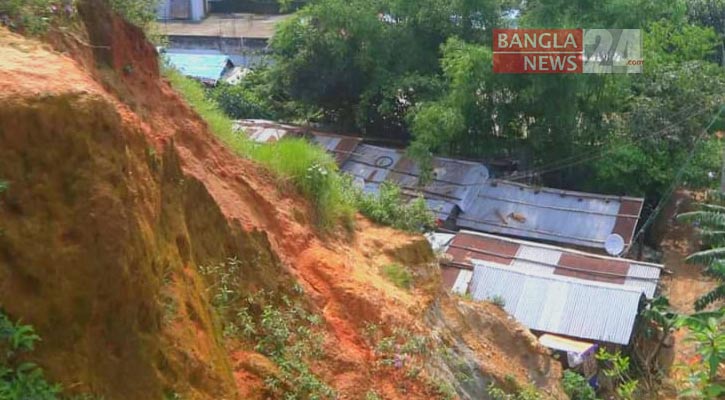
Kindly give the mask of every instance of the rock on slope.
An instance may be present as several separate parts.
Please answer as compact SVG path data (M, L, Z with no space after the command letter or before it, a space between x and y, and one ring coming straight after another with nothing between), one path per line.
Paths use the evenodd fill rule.
M154 49L139 30L113 15L98 0L81 3L82 29L50 36L47 45L0 30L0 177L11 185L0 197L0 304L8 314L34 326L43 339L33 356L52 380L60 382L70 393L93 393L108 399L159 399L177 394L186 399L263 399L280 395L264 382L283 373L271 358L260 353L251 339L222 334L227 324L214 307L213 276L200 274L200 269L235 256L239 261L232 289L242 298L263 290L276 300L292 298L322 321L317 329L325 351L321 358L307 360L311 371L336 390L340 398L359 399L374 393L385 399L423 399L445 397L452 387L461 398L486 398L485 385L492 380L507 388L532 383L558 398L560 369L534 342L531 335L491 304L461 304L439 290L436 263L424 239L373 225L359 217L354 237L321 240L307 224L308 205L298 197L277 189L279 182L255 165L232 154L212 136L204 123L160 77ZM416 287L410 291L398 289L379 275L380 265L400 263L415 271ZM403 349L414 338L418 344L414 353ZM393 349L382 346L393 337Z

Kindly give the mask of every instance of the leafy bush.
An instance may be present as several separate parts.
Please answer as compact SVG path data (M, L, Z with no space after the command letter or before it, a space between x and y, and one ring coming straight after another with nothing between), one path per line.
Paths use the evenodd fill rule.
M589 384L585 378L579 374L569 370L565 370L564 373L562 383L564 390L571 400L596 400L596 394L593 388Z
M377 392L371 389L372 390L368 390L365 395L365 400L382 400L382 396L381 398L380 395L377 394Z
M423 231L431 229L435 226L435 218L428 208L422 196L410 202L406 202L398 186L388 182L383 182L379 188L378 193L374 194L359 194L357 204L360 212L374 221L383 224L392 226L398 229L409 231Z
M6 25L13 30L24 31L34 35L39 35L45 33L53 20L65 14L69 16L73 11L72 7L67 10L62 9L57 6L59 2L51 0L4 0L0 2L0 24Z
M255 118L262 119L274 119L274 114L268 110L264 100L254 91L243 83L233 85L225 83L221 83L209 91L210 96L221 108L226 114L232 118L239 119Z
M109 2L112 8L121 15L129 22L146 30L150 27L151 23L156 20L156 12L160 0L110 0Z
M394 263L382 266L382 272L385 277L390 281L400 288L409 289L412 283L412 276L410 272L403 266Z
M625 400L632 400L636 398L635 393L638 388L638 380L634 379L630 370L630 361L629 357L622 355L620 351L613 353L607 352L604 348L600 348L596 355L596 359L600 361L602 365L601 369L605 376L612 380L616 388L616 392L619 398Z
M12 322L4 313L0 312L0 399L15 400L55 400L61 391L60 385L52 384L45 380L42 370L32 362L19 362L19 355L33 351L35 344L40 338L31 326Z

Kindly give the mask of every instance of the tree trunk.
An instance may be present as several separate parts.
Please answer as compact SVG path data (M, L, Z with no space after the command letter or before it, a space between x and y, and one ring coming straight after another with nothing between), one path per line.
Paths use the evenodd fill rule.
M660 352L665 341L670 333L670 327L668 326L662 330L662 334L654 349L650 354L645 361L645 368L648 374L652 371L652 364L656 359Z

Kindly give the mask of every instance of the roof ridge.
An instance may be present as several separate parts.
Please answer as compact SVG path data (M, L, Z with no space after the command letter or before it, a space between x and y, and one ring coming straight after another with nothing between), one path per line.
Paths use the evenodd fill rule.
M542 248L559 251L566 253L577 254L589 257L607 260L630 262L628 263L633 264L648 266L660 269L664 269L664 265L660 264L636 260L628 258L608 256L604 255L596 254L574 249L559 246L512 238L476 231L465 229L458 231L458 234L468 234L497 240L511 243L515 243L526 246ZM513 257L518 259L517 254Z
M563 193L574 196L578 195L591 198L620 200L624 199L629 200L635 200L644 202L644 198L638 197L625 196L611 195L596 193L577 191L555 188L544 186L534 186L513 181L492 178L488 180L488 183L495 184L503 184L520 187L529 188L533 190L536 190L559 194Z
M470 259L474 265L474 274L476 267L485 268L490 268L513 273L520 275L554 281L576 284L582 286L589 286L616 290L630 292L637 292L646 297L644 289L629 285L623 284L615 284L604 282L594 281L571 277L567 277L538 273L509 267L505 267L493 264L484 260L476 259Z

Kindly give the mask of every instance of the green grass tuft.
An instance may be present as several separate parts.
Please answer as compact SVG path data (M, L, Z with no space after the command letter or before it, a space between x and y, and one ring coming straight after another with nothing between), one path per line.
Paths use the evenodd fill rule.
M385 277L390 281L397 286L401 288L408 289L411 287L413 278L409 270L403 266L394 263L382 266L382 272Z
M165 73L172 85L200 115L207 123L213 133L238 155L255 161L268 168L282 179L290 181L314 206L316 221L319 227L328 230L340 223L350 231L353 227L355 211L355 196L351 194L349 182L341 176L332 157L319 147L302 139L286 139L278 142L262 145L252 142L242 133L234 131L232 122L213 100L209 99L201 84L171 69L166 69Z

